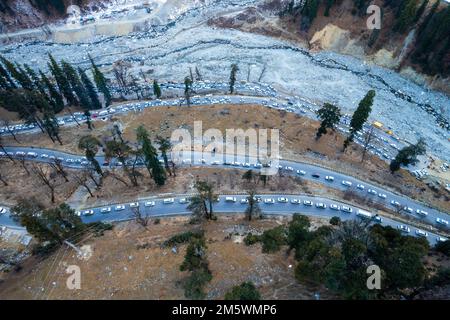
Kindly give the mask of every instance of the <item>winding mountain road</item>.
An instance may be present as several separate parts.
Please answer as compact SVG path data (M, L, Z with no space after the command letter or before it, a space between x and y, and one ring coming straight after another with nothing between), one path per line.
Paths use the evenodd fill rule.
M439 211L424 204L394 192L352 176L315 165L287 160L279 160L279 169L284 173L320 183L328 187L344 191L351 190L359 194L394 210L394 203L400 204L405 214L418 221L436 227L438 226L447 230L449 229L448 221L449 217L448 213ZM188 167L193 166L200 167L229 168L245 170L252 169L257 171L262 167L255 157L244 156L237 156L223 155L219 156L215 154L196 152L182 152L172 155L180 167ZM71 154L54 150L29 147L4 147L10 156L16 158L23 158L29 161L36 161L49 163L59 159L64 166L74 169L81 169L88 164L84 156ZM104 169L113 168L121 168L121 164L115 158L106 163L104 155L95 157L99 163L104 165ZM324 179L331 176L333 181ZM0 153L5 158L5 154ZM183 213L178 211L174 212Z

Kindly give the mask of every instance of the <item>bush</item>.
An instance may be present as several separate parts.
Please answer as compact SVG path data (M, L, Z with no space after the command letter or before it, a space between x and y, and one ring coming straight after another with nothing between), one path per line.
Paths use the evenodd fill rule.
M203 287L212 280L212 276L210 272L206 270L202 269L198 269L193 271L189 277L185 280L184 287L185 293L185 297L189 299L204 299L206 295L203 291Z
M87 228L93 227L92 233L93 232L95 237L98 237L103 236L105 231L111 230L113 229L113 225L109 223L98 222L95 222L87 224Z
M341 223L341 219L339 217L335 216L330 219L330 224L335 226L339 226Z
M257 243L261 241L261 236L257 235L254 235L250 233L244 239L244 241L245 245L250 246Z
M35 255L39 256L44 257L52 253L58 249L59 247L59 243L55 242L51 242L47 241L49 242L39 243L37 244L32 247L32 254Z
M450 255L450 240L448 241L440 242L436 244L435 249L436 251L440 252L445 255L449 257Z
M287 239L286 238L286 234L284 226L280 226L275 228L268 230L264 232L261 238L263 245L262 249L263 253L273 253L278 251L282 245L286 244Z
M160 224L161 220L158 218L154 220L154 224L156 225Z
M260 300L261 298L259 291L256 288L252 282L243 282L241 285L233 287L231 291L227 292L225 295L225 300Z
M193 237L199 238L203 237L203 231L186 231L188 232L181 233L173 236L163 243L163 246L169 247L177 244L181 244L189 242Z

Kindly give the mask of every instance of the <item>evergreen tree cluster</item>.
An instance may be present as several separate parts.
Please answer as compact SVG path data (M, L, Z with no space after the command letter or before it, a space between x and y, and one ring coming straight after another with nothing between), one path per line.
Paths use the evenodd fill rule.
M395 294L404 289L423 286L427 273L423 260L429 249L429 242L425 239L402 235L399 231L389 227L384 227L378 224L371 225L370 222L344 221L333 227L323 226L314 231L310 231L310 223L308 217L296 214L289 226L287 241L291 250L295 250L295 257L298 263L295 269L296 278L301 282L323 284L333 292L346 299L377 299ZM367 285L367 268L372 265L377 265L381 270L381 290L368 290Z
M56 12L60 14L64 14L66 10L66 6L64 2L64 0L31 0L31 3L34 7L48 15L50 15L50 14L52 10L56 10Z
M20 65L0 56L0 106L9 111L16 112L26 123L38 126L42 132L46 132L53 141L59 140L59 127L55 115L60 112L67 106L81 106L85 111L98 109L102 107L98 97L97 90L103 93L108 105L111 101L111 95L105 78L92 61L92 70L96 86L91 81L85 71L80 68L75 69L71 64L63 60L59 64L49 53L49 60L48 64L51 74L47 75L41 70L36 71L26 64Z
M419 0L384 0L382 14L388 9L394 16L394 21L392 27L384 26L381 30L377 29L373 30L368 39L368 47L373 48L381 33L405 35L415 27L416 33L415 44L409 57L410 61L420 67L425 73L433 75L438 74L447 77L450 73L450 6L446 4L441 5L441 1ZM329 17L332 6L341 5L343 1L333 0L313 0L297 1L293 0L288 2L284 8L279 12L279 17L296 17L301 16L300 29L304 31L308 30L319 13L319 9L323 6L323 15ZM371 3L371 0L353 0L352 14L365 18L366 10Z

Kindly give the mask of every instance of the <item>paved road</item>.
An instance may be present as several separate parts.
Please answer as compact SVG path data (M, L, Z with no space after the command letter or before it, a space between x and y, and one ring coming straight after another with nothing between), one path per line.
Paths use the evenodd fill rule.
M449 229L449 213L440 211L429 207L405 196L390 191L386 189L348 175L310 164L285 160L280 160L280 169L282 173L300 177L304 179L319 182L331 188L342 190L352 190L363 196L392 209L396 209L393 203L398 203L404 209L403 212L409 216L431 226ZM219 158L215 155L211 154L196 152L172 155L174 159L176 157L180 159L179 166L186 167L193 166L206 167L229 168L248 170L248 169L259 170L258 162L256 158L241 156L235 156L234 159L228 159ZM51 158L59 158L65 166L76 169L82 168L89 163L83 156L69 154L53 150L28 147L5 147L8 153L15 158L20 157L21 152L25 154L27 159L31 161L50 162L55 161ZM109 162L109 167L121 167L114 158ZM100 164L106 163L104 155L96 157ZM334 178L334 182L324 179L328 176ZM34 153L33 156L28 156L29 152ZM313 177L316 173L319 177Z
M334 216L339 216L342 220L361 219L368 219L359 215L359 208L321 197L285 195L279 195L260 195L261 199L260 206L264 214L286 216L296 213L325 218L330 218ZM142 215L152 217L164 217L186 215L192 214L187 209L188 204L181 199L186 200L188 196L178 196L171 198L154 198L142 199L136 202ZM77 212L81 217L85 223L101 221L106 222L113 222L133 220L133 212L130 203L124 203L82 210ZM388 218L372 215L371 219L373 223L378 223L398 229L403 225L405 230L403 233L415 236L425 236L429 242L433 245L440 241L446 241L447 239L439 236L433 232L429 232L415 228L409 225L400 223ZM214 210L219 213L227 214L238 213L243 213L248 205L241 202L248 197L244 195L223 195L219 197L219 202L214 205ZM0 217L0 224L11 226L16 225L7 214ZM273 203L266 203L267 199L271 199ZM317 204L323 204L324 208L319 208ZM282 202L280 198L285 198L287 202ZM166 203L169 199L173 199L173 202ZM343 211L343 206L347 207L347 211ZM332 210L331 205L337 206ZM226 200L233 197L233 201ZM310 204L305 204L308 200Z
M229 85L228 83L205 82L196 82L193 88L198 95L193 96L191 103L193 105L230 104L257 104L306 116L313 119L317 119L316 112L320 107L314 102L298 96L290 96L278 93L273 87L263 84L246 83L236 85L236 90L241 95L232 95L212 94L207 92L227 92ZM130 112L137 112L150 107L179 105L180 103L184 103L183 99L177 98L174 99L156 100L127 103L104 109L91 112L94 120L99 120L114 115L124 114ZM401 141L394 136L386 134L383 130L375 129L375 133L369 147L369 153L375 155L388 162L395 156L399 149L407 145L409 142ZM40 130L34 125L17 124L12 126L15 134L36 133ZM171 93L178 94L184 90L184 84L178 83L167 83L162 85L165 93ZM351 115L344 115L337 129L344 134L348 133ZM72 116L68 115L58 117L58 123L62 126L66 126L75 125L76 123ZM370 125L366 124L361 133L355 137L355 143L361 145L364 143L363 134L370 130ZM86 119L82 113L75 113L74 116L78 122L83 123ZM0 134L10 135L6 127L0 127Z

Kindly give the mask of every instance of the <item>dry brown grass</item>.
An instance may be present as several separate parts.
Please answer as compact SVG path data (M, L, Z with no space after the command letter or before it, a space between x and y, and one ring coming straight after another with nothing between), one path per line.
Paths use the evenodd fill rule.
M185 253L186 245L180 246L177 254L172 253L171 248L161 247L162 242L171 236L192 228L184 218L174 218L161 221L159 225L151 224L147 230L131 222L118 224L113 230L108 232L102 237L90 240L83 244L91 246L93 256L87 261L78 260L72 251L61 252L58 257L54 255L38 264L23 269L21 278L18 273L13 281L7 281L0 286L0 299L159 299L184 299L184 293L180 283L187 274L178 270ZM223 299L224 294L233 286L250 279L256 283L264 298L272 299L312 299L317 288L311 288L298 284L294 277L294 270L288 266L294 264L293 256L287 256L284 249L274 255L262 254L260 245L250 246L235 242L227 236L234 225L247 224L241 216L221 216L217 222L204 224L208 248L207 253L213 279L204 290L209 293L208 299ZM65 272L66 266L75 264L81 267L81 290L68 290L65 285L67 276ZM258 220L251 223L251 229L264 230L285 222L281 220ZM321 225L328 222L313 218L314 224ZM146 249L138 248L138 244L147 243ZM333 298L326 292L322 292L323 298ZM52 266L53 260L58 262Z

